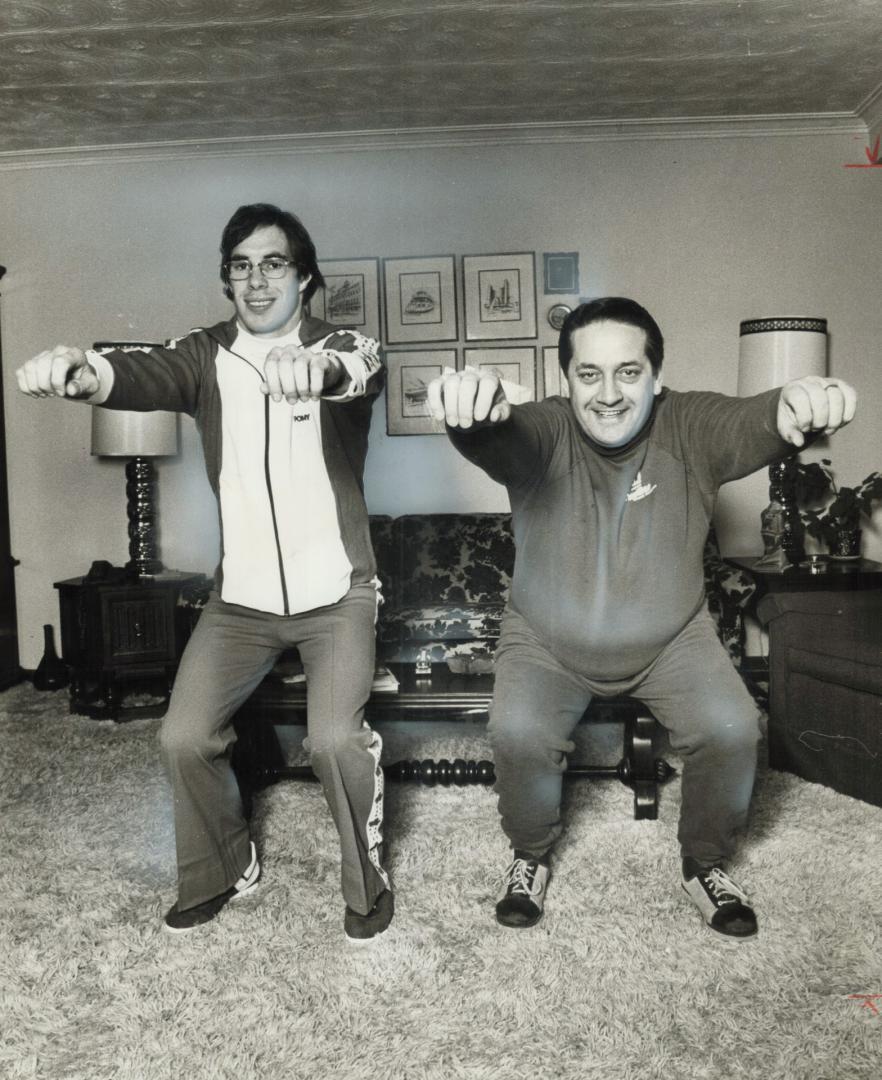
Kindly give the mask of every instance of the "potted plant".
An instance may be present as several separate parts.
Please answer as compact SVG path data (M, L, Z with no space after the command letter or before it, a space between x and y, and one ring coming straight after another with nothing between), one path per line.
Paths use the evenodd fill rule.
M861 521L871 519L877 503L882 502L882 474L874 470L855 487L836 485L830 459L822 459L820 463L798 463L796 486L796 496L800 509L800 516L806 533L827 547L833 558L860 558Z

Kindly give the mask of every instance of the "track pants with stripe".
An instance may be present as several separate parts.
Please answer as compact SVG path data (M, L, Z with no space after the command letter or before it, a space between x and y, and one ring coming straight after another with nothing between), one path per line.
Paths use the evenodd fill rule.
M353 586L338 603L293 616L280 616L226 603L213 595L203 611L184 653L160 736L162 756L173 789L180 909L191 907L225 891L238 879L250 861L249 832L229 755L236 737L231 719L287 648L297 646L307 679L307 738L304 743L328 803L341 840L342 890L346 904L361 914L367 913L389 881L381 865L383 775L379 764L381 739L362 719L374 672L377 593L371 583Z

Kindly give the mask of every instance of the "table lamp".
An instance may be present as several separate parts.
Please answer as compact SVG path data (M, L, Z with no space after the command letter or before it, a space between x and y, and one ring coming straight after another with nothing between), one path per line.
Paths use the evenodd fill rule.
M789 381L809 375L825 376L827 371L827 321L823 318L795 318L780 317L747 320L740 322L738 396L751 396L783 385ZM795 493L796 471L795 449L786 459L769 467L769 505L761 514L764 554L756 565L785 567L789 563L797 563L804 557L803 534Z
M175 413L162 411L142 412L112 410L97 406L92 408L91 455L129 458L125 468L130 559L125 568L138 577L154 576L164 568L159 556L156 520L156 472L151 458L178 454L177 417ZM110 343L100 343L100 348L107 348ZM124 343L129 348L134 343Z

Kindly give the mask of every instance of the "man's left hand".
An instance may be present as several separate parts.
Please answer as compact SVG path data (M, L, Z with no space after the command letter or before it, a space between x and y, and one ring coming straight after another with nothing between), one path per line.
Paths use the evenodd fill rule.
M782 388L778 402L777 419L778 432L783 439L798 448L804 446L806 433L818 430L828 436L852 420L855 413L857 397L854 388L842 380L817 376L807 376L788 383Z
M342 366L338 358L331 352L318 352L292 345L272 348L267 355L264 367L264 382L261 387L262 391L272 397L275 402L280 402L283 397L291 404L318 400L325 389L339 381L342 373Z

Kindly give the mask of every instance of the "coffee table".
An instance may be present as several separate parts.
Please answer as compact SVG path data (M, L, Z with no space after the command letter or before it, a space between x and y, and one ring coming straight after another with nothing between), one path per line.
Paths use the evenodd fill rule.
M414 664L387 664L400 683L397 691L373 691L365 709L368 722L385 721L453 720L486 723L493 694L493 674L453 674L444 662L432 664L430 675L417 675ZM239 738L234 751L234 765L242 786L251 791L283 779L315 779L310 766L293 766L286 763L275 730L276 725L303 724L306 720L306 690L304 682L289 682L270 675L236 716L235 723ZM616 778L634 789L634 818L656 819L658 803L658 787L675 772L664 759L654 757L653 740L658 724L645 707L634 699L624 697L592 702L581 722L623 722L623 757L615 766L569 763L564 777ZM492 761L428 760L400 761L383 767L388 778L441 786L495 782Z

